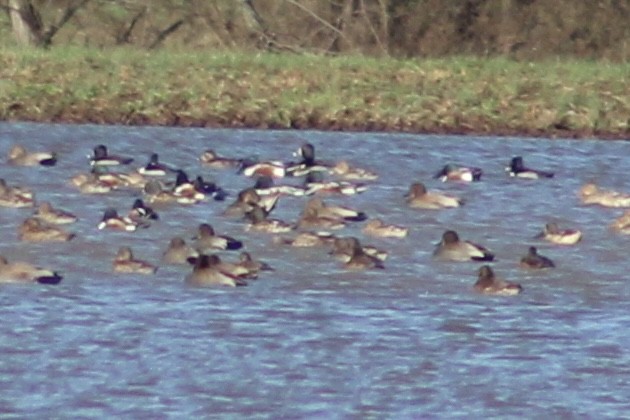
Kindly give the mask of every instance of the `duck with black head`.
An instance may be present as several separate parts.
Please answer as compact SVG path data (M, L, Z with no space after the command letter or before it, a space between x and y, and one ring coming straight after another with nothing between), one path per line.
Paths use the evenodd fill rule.
M535 269L552 268L556 266L555 265L552 260L544 256L539 254L536 247L530 246L526 255L521 258L520 263L520 268Z
M327 172L331 170L331 166L316 161L315 156L315 147L310 143L305 143L293 154L296 156L301 158L301 161L295 164L288 165L286 169L287 174L296 177L304 176L313 172Z
M106 146L102 144L95 146L93 151L93 155L90 159L91 166L106 166L125 165L129 164L133 162L133 158L116 155L109 154Z
M510 176L518 178L529 179L550 178L554 177L554 173L546 171L532 169L525 166L522 156L516 156L512 158L509 166L506 169Z

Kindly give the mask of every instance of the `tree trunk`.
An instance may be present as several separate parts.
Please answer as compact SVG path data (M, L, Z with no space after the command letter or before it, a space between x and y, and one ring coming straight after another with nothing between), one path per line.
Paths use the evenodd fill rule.
M42 24L40 16L29 0L9 0L9 8L13 32L19 45L32 46L40 45L42 34Z

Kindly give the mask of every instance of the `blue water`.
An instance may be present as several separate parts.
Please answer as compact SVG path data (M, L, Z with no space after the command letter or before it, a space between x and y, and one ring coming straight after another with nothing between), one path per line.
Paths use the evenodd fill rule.
M78 238L62 244L21 243L17 239L17 226L32 210L0 208L0 254L59 270L65 278L58 286L0 284L0 418L188 418L193 416L228 418L473 418L504 417L620 418L630 412L630 337L627 237L614 234L606 226L623 211L580 206L576 193L582 183L593 180L604 187L628 191L628 142L310 132L111 127L1 123L0 157L17 141L34 150L56 150L60 164L52 168L18 168L0 164L0 178L34 189L36 198L77 213L81 221L68 227ZM383 272L347 272L322 249L294 249L273 244L271 235L244 232L243 222L220 215L240 190L253 182L233 172L203 168L197 158L208 147L224 155L287 160L304 141L313 143L321 160L346 160L379 173L380 178L362 195L324 200L362 209L370 216L410 227L407 239L365 239L357 225L343 231L391 252ZM161 160L219 182L230 194L226 202L209 201L195 206L160 209L161 221L148 229L130 233L104 232L96 228L106 206L126 213L138 193L120 190L105 196L82 195L68 182L71 176L88 170L87 156L99 142L108 145L110 152L135 156L134 168L143 165L152 151L159 152ZM248 251L276 268L242 289L197 289L183 284L189 268L161 266L155 276L113 274L111 263L119 245L130 245L137 257L157 264L172 236L190 237L199 223L210 222L217 231L242 239ZM479 264L435 262L430 256L444 229L456 229L462 237L482 243L498 255L493 268L501 276L524 285L524 293L516 297L483 297L471 291ZM402 197L413 180L466 198L463 208L435 212L407 209ZM574 247L552 246L532 238L548 220L583 230L584 240ZM430 176L447 162L483 167L482 182L469 185L439 183ZM509 179L503 169L513 155L522 155L527 165L556 172L551 180L529 181ZM532 274L518 268L518 261L531 244L556 262L557 269ZM283 198L272 216L295 221L303 206L304 198ZM225 251L224 259L237 258Z

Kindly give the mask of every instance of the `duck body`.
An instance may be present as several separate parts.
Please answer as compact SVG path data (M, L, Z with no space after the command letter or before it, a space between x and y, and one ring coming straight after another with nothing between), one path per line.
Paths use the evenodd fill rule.
M360 183L353 183L346 181L325 181L321 175L324 172L313 172L308 174L305 180L305 195L322 194L356 195L367 191L368 187L367 185Z
M344 160L339 162L328 171L333 175L335 175L345 180L353 181L372 181L378 179L378 175L375 173L362 168L353 167L346 161Z
M219 156L215 151L211 149L206 149L200 157L200 160L204 166L215 169L226 169L238 167L243 161L240 159L227 158Z
M362 230L363 233L370 236L380 237L399 238L403 238L407 236L408 232L408 228L401 226L390 224L385 224L382 220L378 219L372 219L366 223Z
M488 265L484 265L479 269L478 279L474 285L474 290L482 294L502 296L512 296L520 294L523 290L522 286L516 283L508 282L502 279L496 277L492 269Z
M75 222L79 219L75 215L67 211L53 208L49 202L44 201L39 203L36 212L32 215L46 223L53 224L70 224Z
M552 243L562 245L573 245L579 242L582 238L582 232L578 230L572 229L560 229L556 223L547 223L541 233L537 235L537 238L542 238Z
M451 164L447 164L438 172L434 176L435 179L439 179L443 182L451 181L462 182L473 182L480 181L481 177L483 173L482 169L475 167L469 167L459 166Z
M51 152L28 152L24 146L19 145L15 145L10 149L7 163L16 166L35 166L39 165L44 166L54 166L57 162L57 157L55 153Z
M185 277L185 283L192 286L201 287L224 286L230 287L243 286L247 285L246 281L238 277L221 271L217 266L221 262L218 256L214 255L207 255L203 254L198 257L192 272Z
M241 168L240 172L244 175L248 177L268 176L274 178L282 178L286 176L286 168L284 163L279 161L255 162L249 162L243 161L241 164Z
M21 187L9 186L4 179L0 179L0 207L18 208L33 207L34 205L34 194L25 188Z
M506 169L510 176L513 177L527 179L552 178L555 175L551 172L536 170L526 167L521 156L517 156L512 158L510 165Z
M183 238L179 237L173 237L171 240L167 249L162 255L162 262L166 264L177 265L185 265L194 263L199 255L199 252L193 247L187 244Z
M599 189L594 183L587 183L580 188L579 195L581 202L586 205L599 205L604 207L619 208L630 207L630 195L616 191L608 190L608 191Z
M63 277L55 271L35 266L21 261L9 263L5 257L0 256L0 283L35 283L55 285L61 282Z
M129 164L133 162L133 158L114 155L110 155L106 146L101 144L94 148L94 154L90 161L91 166L108 166L125 165Z
M385 268L381 260L373 256L366 254L358 239L354 237L349 237L345 238L350 255L350 257L344 264L344 268L351 270L382 269Z
M327 232L313 232L307 231L298 233L295 237L291 238L276 237L274 242L299 248L310 247L320 247L327 246L333 243L336 238L335 236Z
M244 216L251 222L246 226L246 230L250 230L269 233L284 233L289 232L295 229L295 225L285 222L281 220L268 218L263 209L258 206Z
M71 183L78 188L81 193L86 194L105 194L110 192L116 187L111 183L105 182L100 180L98 175L92 174L81 173L72 177Z
M138 198L134 202L131 209L126 217L137 224L145 224L159 219L158 213L153 210L150 206L146 205L142 199Z
M113 271L120 273L154 274L157 270L157 267L145 261L135 259L131 250L129 247L120 247L113 262Z
M409 192L405 196L407 203L411 208L435 210L446 208L454 208L462 206L465 202L460 198L437 192L428 192L424 184L420 183L415 183L410 186Z
M56 226L49 225L34 217L30 217L23 221L23 222L18 229L18 240L26 242L64 242L72 240L75 236L75 234L66 231Z
M98 229L101 230L105 229L121 231L127 231L132 232L136 230L139 225L128 217L119 216L116 210L112 208L107 208L104 213L103 217L101 221L98 225Z
M445 261L455 261L459 262L472 261L494 261L494 254L492 253L486 248L478 244L468 241L461 240L455 231L448 230L443 233L442 239L434 251L433 256L438 259Z
M210 250L237 250L242 248L243 246L242 242L229 236L221 235L216 235L213 227L207 223L203 223L198 226L198 232L195 238L195 248L201 253Z
M556 267L552 260L542 255L538 254L536 247L530 246L526 255L520 259L520 265L522 268L535 269L551 268Z
M332 249L329 254L338 260L345 263L350 261L354 252L355 243L353 237L339 237L334 239ZM360 244L361 248L364 253L381 261L385 261L388 257L388 253L375 247Z
M148 163L143 167L138 168L138 173L145 176L164 176L168 174L177 171L168 165L164 164L159 161L159 155L156 153L152 153L149 158Z
M315 197L308 200L305 206L304 213L316 215L316 216L326 218L335 219L346 222L361 222L367 220L368 216L365 212L359 211L348 207L336 205L331 205L326 203L320 198Z

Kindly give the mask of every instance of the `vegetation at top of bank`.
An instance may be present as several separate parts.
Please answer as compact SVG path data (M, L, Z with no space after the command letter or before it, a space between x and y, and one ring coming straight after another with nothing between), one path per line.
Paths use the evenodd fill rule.
M75 47L53 48L48 50L3 48L0 57L0 120L27 120L47 122L80 122L225 127L298 128L445 133L527 134L534 135L630 137L630 64L615 64L589 61L553 60L525 63L499 57L490 59L463 57L400 60L350 55L334 57L311 55L223 52L179 52L159 50L151 52L131 48L99 49Z
M341 54L399 57L439 57L453 55L472 55L485 57L502 55L521 60L537 60L557 56L626 62L630 56L630 2L617 0L576 1L572 0L539 1L531 0L234 0L0 0L0 5L7 13L0 13L0 38L5 45L15 45L16 39L11 32L19 33L20 16L34 37L31 42L54 46L75 45L99 48L118 46L131 46L141 49L162 48L199 51L234 50L282 52L336 55Z

